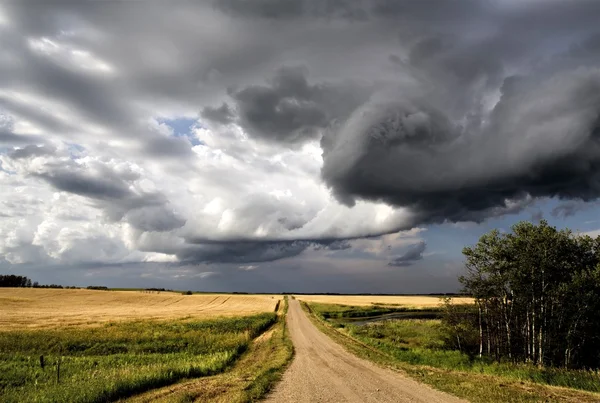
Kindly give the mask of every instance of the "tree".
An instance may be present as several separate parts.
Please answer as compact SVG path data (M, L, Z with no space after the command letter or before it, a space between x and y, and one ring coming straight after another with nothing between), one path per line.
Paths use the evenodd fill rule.
M500 360L509 360L517 362L528 362L539 365L560 365L570 367L597 366L600 355L600 320L596 313L600 307L600 238L595 239L585 236L575 236L569 229L559 230L542 221L537 225L527 222L520 222L512 227L512 232L503 234L496 230L482 236L477 244L463 249L466 261L467 274L459 279L467 292L474 297L477 309L476 318L471 317L466 320L477 325L479 355L485 354Z

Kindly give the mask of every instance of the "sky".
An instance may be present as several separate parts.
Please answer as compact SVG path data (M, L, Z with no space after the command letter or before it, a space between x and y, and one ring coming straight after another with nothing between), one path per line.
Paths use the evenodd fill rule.
M600 59L600 3L596 0L419 0L223 0L217 1L105 0L0 0L0 272L26 275L39 282L81 286L156 287L210 291L380 293L430 293L459 291L458 277L464 270L461 250L494 227L506 232L519 220L539 221L595 236L600 234Z

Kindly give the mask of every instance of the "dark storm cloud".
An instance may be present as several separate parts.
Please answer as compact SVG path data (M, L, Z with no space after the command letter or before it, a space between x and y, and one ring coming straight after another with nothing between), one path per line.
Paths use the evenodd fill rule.
M352 247L351 243L347 240L337 240L329 242L326 241L320 244L321 245L325 248L334 251L344 250L351 249Z
M215 108L209 106L202 108L201 116L205 119L222 124L228 124L234 122L235 115L231 109L228 104L224 103L219 107Z
M290 257L297 256L309 247L311 243L306 241L270 242L246 242L227 241L223 242L214 242L195 245L189 245L180 249L175 253L182 262L203 263L243 263L268 262Z
M238 17L263 18L277 20L286 20L305 17L314 17L337 18L352 20L365 20L368 16L368 7L365 7L366 2L359 0L258 0L254 1L240 0L223 0L214 2L215 6L226 13Z
M336 120L346 118L351 111L367 99L372 87L354 82L310 84L308 80L308 69L303 66L285 66L278 69L266 85L251 85L238 90L230 89L229 94L234 102L237 115L237 123L245 129L252 136L267 141L293 145L319 138L323 129ZM234 115L229 105L225 104L218 108L203 108L202 117L223 124L233 121Z
M509 77L504 80L499 101L487 116L482 116L478 125L462 126L445 114L443 102L422 96L417 89L396 89L362 107L335 133L330 133L332 147L325 148L323 176L343 202L352 205L355 199L382 200L395 205L409 207L420 215L422 222L461 221L481 221L497 209L510 208L510 203L521 202L529 197L558 197L588 201L600 197L600 69L590 67L573 71L559 72L540 77Z
M426 242L420 242L419 244L413 245L403 254L395 258L388 263L389 266L397 266L399 267L412 265L418 261L423 259L423 253L426 249Z
M577 213L584 210L591 208L595 204L597 205L597 203L587 203L581 201L571 200L562 202L552 209L551 215L556 218L565 218L573 216Z
M50 173L37 174L40 178L46 181L55 188L62 191L100 200L123 200L132 195L125 182L120 180L113 180L102 177L95 177L68 170L58 170Z
M250 87L234 95L236 99L241 119L240 123L254 136L261 139L279 141L294 144L318 137L318 128L323 127L327 122L326 116L318 105L309 100L282 96L264 88Z
M305 11L305 2L292 0L259 0L255 1L237 0L214 1L214 6L223 11L239 17L258 17L280 19L295 18L303 15Z
M600 113L598 75L592 62L597 54L591 15L600 15L597 2L587 1L575 4L555 3L556 9L536 3L517 5L469 1L451 5L443 1L432 0L423 2L393 1L351 2L355 7L362 8L369 19L408 21L408 28L399 29L400 43L408 44L409 50L404 58L393 55L389 57L400 73L409 76L413 82L400 84L366 102L347 120L345 115L333 116L314 99L317 86L308 85L306 69L281 70L268 86L250 86L233 94L240 117L240 124L255 136L273 141L295 143L316 138L325 133L321 143L324 150L323 178L332 188L340 201L352 206L356 199L378 200L414 210L423 222L475 220L517 211L531 203L531 197L556 197L592 200L600 196L598 177L598 122L593 118ZM261 17L275 19L308 18L319 15L312 2L279 3L271 15L265 10L266 2L245 2L229 1L221 6L239 17ZM557 45L551 39L557 30L570 33L577 46L562 54L559 65L543 54ZM515 63L522 63L532 49L540 54L536 68L527 76L510 76L506 70ZM485 100L499 88L500 100L491 111L486 110ZM482 39L471 38L469 30L483 32ZM527 17L545 15L546 21L536 18L525 24ZM477 25L475 16L481 16L488 26ZM440 22L436 30L423 28L436 21ZM290 99L292 107L286 109L285 99ZM579 147L569 146L574 140ZM575 71L583 66L588 70Z
M214 2L215 7L233 16L245 18L262 18L276 20L287 20L299 18L316 18L339 19L354 21L363 21L373 18L393 18L402 17L408 20L445 21L452 19L464 18L469 14L474 15L484 8L483 1L467 0L459 2L448 2L444 0L424 0L416 2L411 0L275 0L223 0Z
M318 128L323 127L328 122L327 117L322 109L314 99L318 89L308 84L306 77L306 70L302 68L281 68L269 86L256 85L247 87L239 91L232 92L231 96L235 100L239 115L241 125L254 135L267 140L295 143L318 136Z
M239 239L232 239L221 241L214 241L198 238L189 240L185 247L178 247L176 254L181 261L199 263L247 263L268 262L296 256L309 249L339 251L350 249L352 245L346 240L327 239L323 240L298 240L282 241L265 239L265 240L252 241Z

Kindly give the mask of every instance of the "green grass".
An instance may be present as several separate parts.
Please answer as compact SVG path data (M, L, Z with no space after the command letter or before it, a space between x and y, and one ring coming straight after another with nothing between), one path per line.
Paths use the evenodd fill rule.
M468 356L462 352L445 348L443 329L440 320L424 320L410 319L383 321L360 326L346 323L340 326L341 317L336 314L346 309L337 307L332 310L335 319L323 319L329 317L326 304L311 304L303 306L317 318L321 329L356 354L382 364L400 368L416 378L435 387L471 400L484 402L559 400L557 392L540 385L554 385L594 392L600 392L600 371L577 371L558 368L539 368L534 366L492 362L488 359ZM585 395L577 395L576 400L595 401L600 400L600 395L588 400ZM565 396L572 392L561 392Z
M95 328L73 328L50 330L31 330L0 332L0 400L4 402L29 401L34 402L100 402L114 400L173 383L183 379L215 374L223 371L235 361L248 347L252 339L276 322L277 316L273 312L248 317L215 319L202 321L182 320L165 322L149 321L109 324ZM41 367L40 358L43 354L45 367ZM60 362L60 379L57 371Z

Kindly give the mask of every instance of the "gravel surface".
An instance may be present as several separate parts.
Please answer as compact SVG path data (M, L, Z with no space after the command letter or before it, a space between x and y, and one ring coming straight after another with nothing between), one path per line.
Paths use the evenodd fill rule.
M373 402L463 402L463 400L433 389L391 370L382 368L351 354L318 330L310 321L302 310L298 301L290 298L287 322L295 349L295 356L293 362L285 373L282 380L267 398L266 402L350 402L354 403Z

